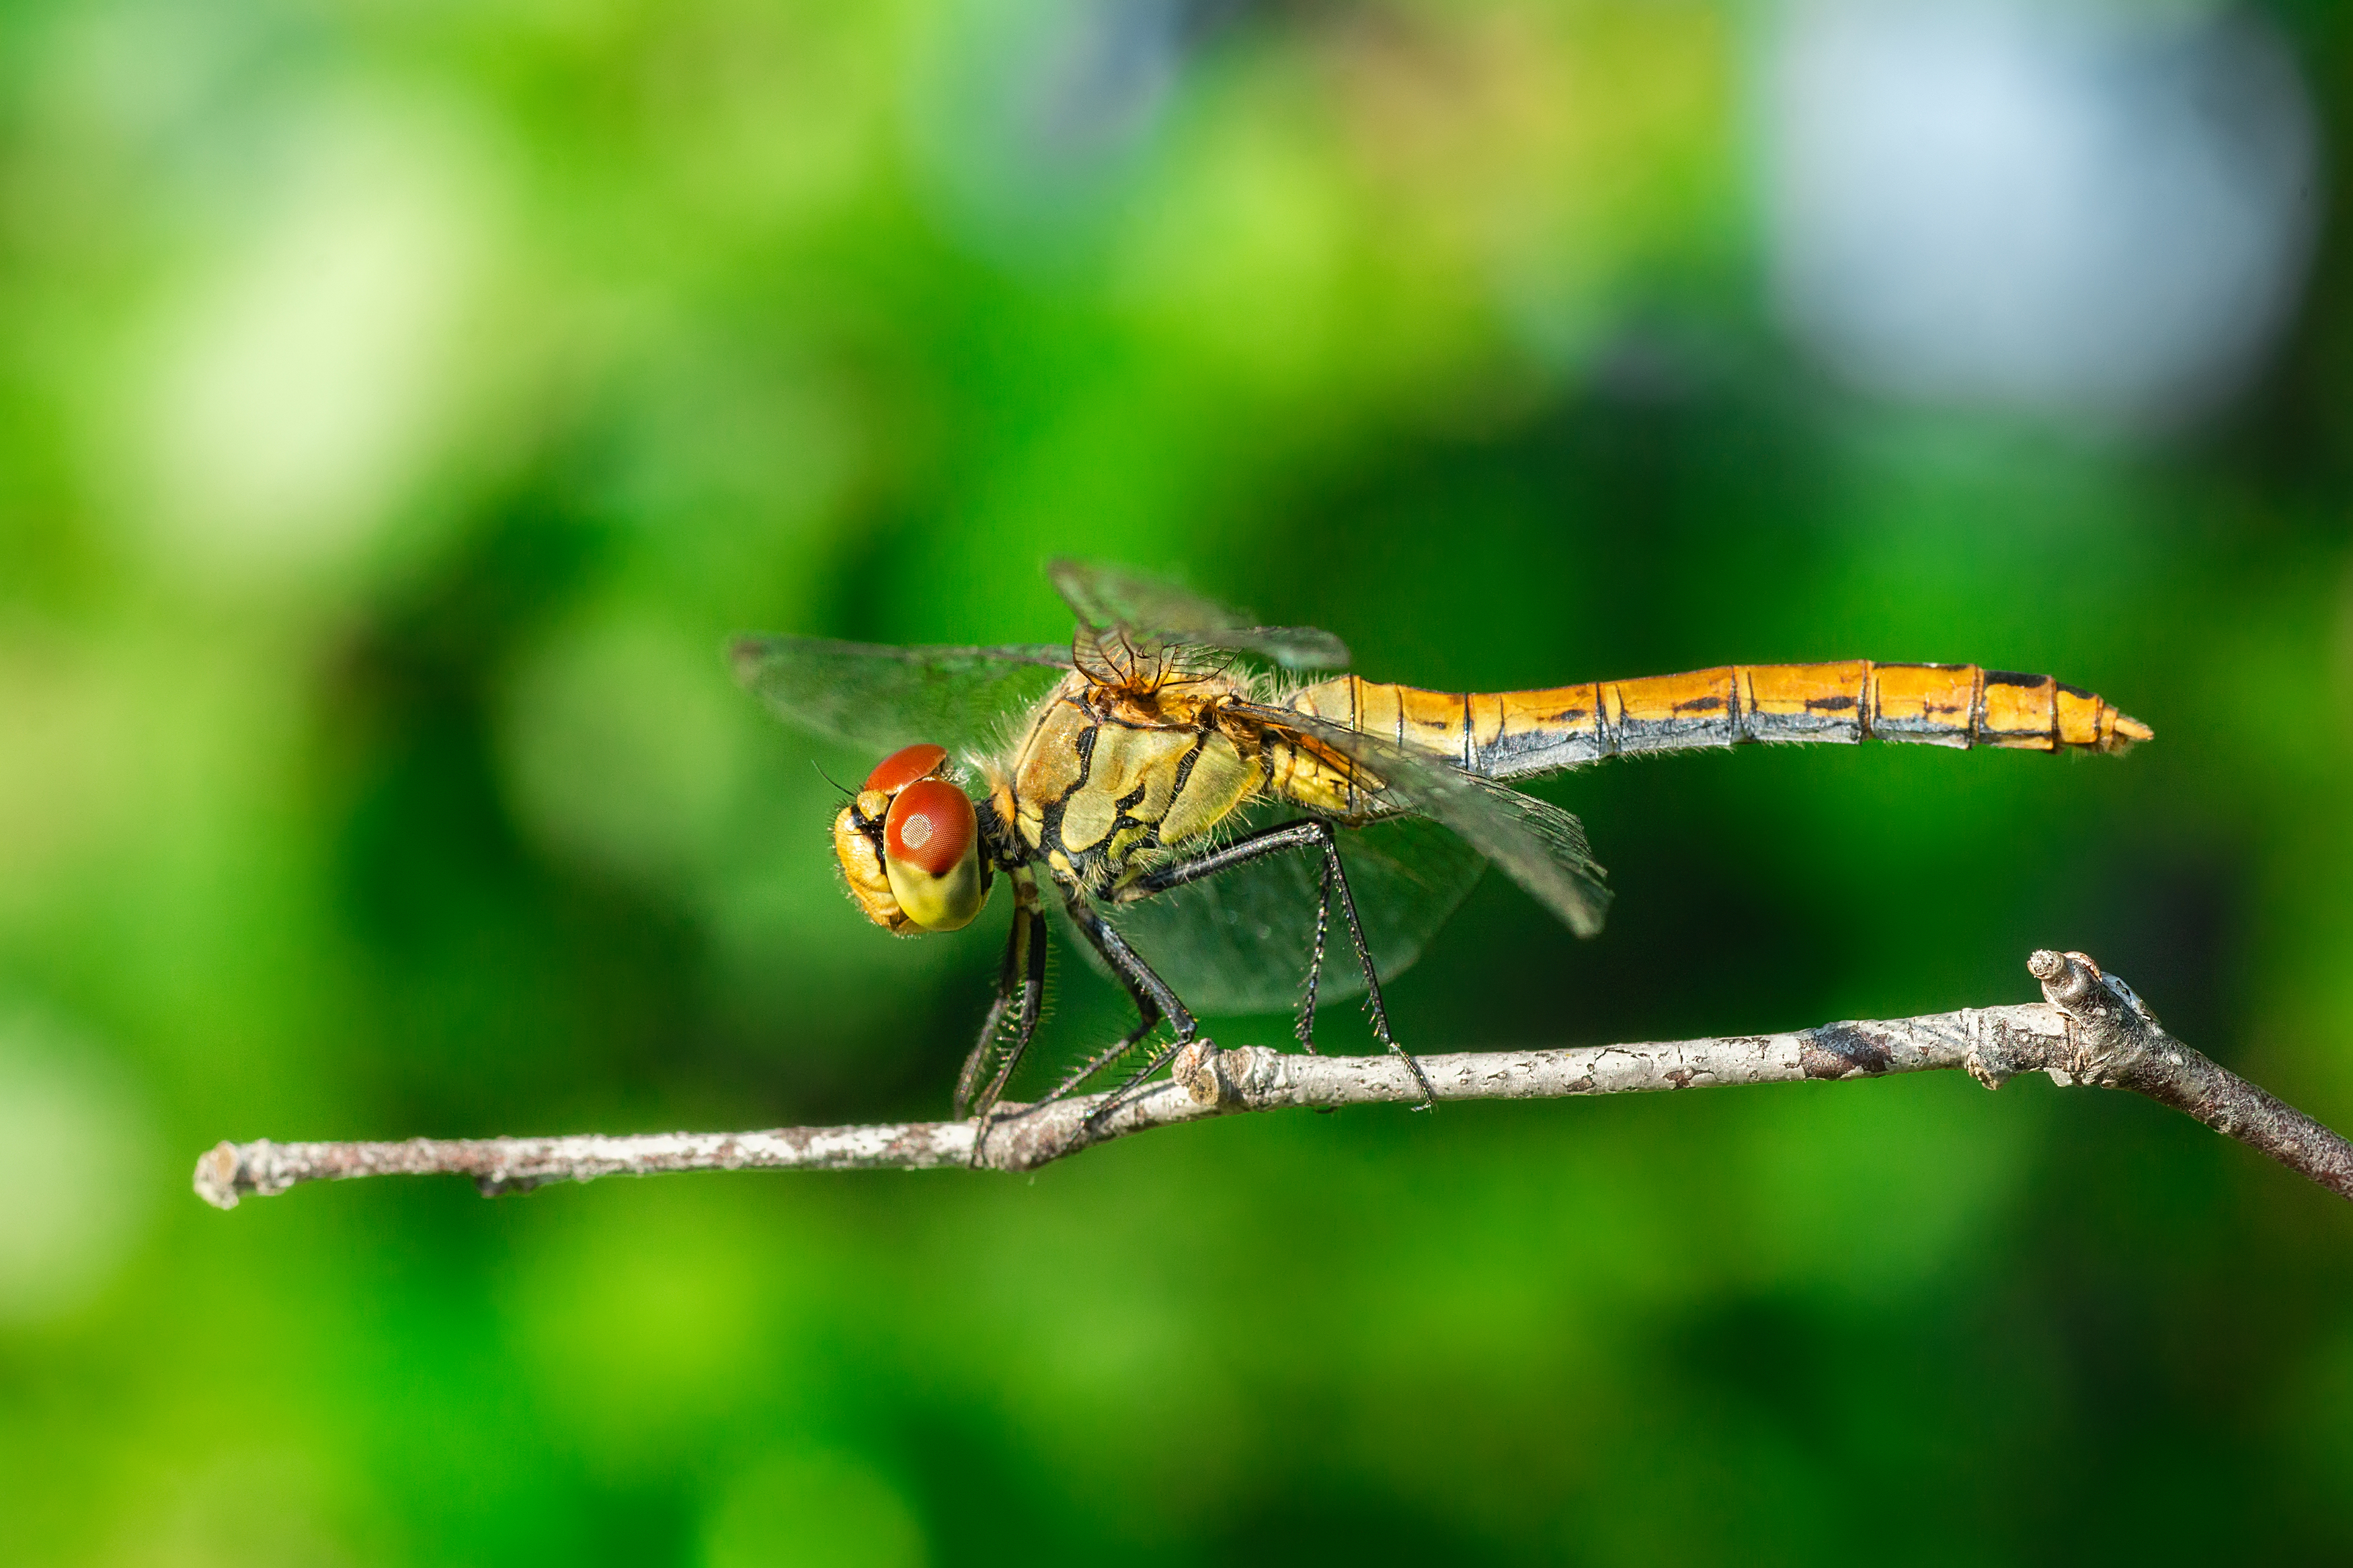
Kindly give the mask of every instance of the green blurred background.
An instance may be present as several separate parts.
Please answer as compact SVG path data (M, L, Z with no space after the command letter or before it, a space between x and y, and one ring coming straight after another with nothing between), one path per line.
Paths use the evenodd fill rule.
M776 728L729 679L721 649L742 628L898 640L1056 639L1068 626L1038 572L1058 552L1118 558L1350 641L1368 676L1484 689L1757 661L1873 656L2056 671L2155 724L2128 759L1826 747L1629 763L1563 781L1620 894L1607 933L1580 944L1492 878L1392 997L1416 1048L1672 1037L2031 999L2031 948L2083 947L2133 981L2179 1035L2337 1125L2353 1124L2353 262L2333 205L2353 23L2324 0L2247 9L1908 0L1220 3L1217 0L14 0L0 10L0 1561L31 1564L888 1563L1075 1561L2053 1562L2353 1555L2353 1211L2180 1117L2129 1097L1937 1078L1593 1101L1246 1118L1129 1141L1022 1180L960 1173L677 1177L483 1200L457 1181L315 1187L220 1215L188 1194L191 1160L215 1141L741 1127L941 1113L997 959L1002 908L960 939L886 941L842 900L827 850L832 756ZM1096 977L1064 962L1053 1039L1075 1051L1117 1018ZM1327 1047L1368 1048L1353 1010L1334 1011Z

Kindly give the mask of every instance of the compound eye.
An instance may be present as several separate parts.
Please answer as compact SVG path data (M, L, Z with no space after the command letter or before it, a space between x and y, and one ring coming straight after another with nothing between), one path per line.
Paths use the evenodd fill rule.
M971 848L976 835L976 816L971 801L954 784L937 779L920 779L902 789L892 803L885 822L885 846L889 857L937 878L949 873Z
M896 752L878 764L866 781L865 789L892 794L933 773L947 760L948 752L944 747L929 743L916 743Z
M934 931L955 930L969 922L977 912L987 891L979 863L976 816L973 805L959 788L941 779L922 778L903 787L893 801L884 824L885 868L892 890L904 914L922 928Z

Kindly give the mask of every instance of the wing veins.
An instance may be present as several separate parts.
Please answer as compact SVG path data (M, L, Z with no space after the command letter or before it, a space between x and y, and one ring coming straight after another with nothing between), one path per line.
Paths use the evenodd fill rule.
M1318 717L1260 703L1235 703L1229 710L1239 717L1303 743L1318 757L1340 762L1375 818L1398 815L1426 816L1451 830L1498 866L1580 936L1599 931L1610 896L1577 818L1556 805L1464 771L1441 754L1419 752Z
M1059 557L1047 564L1048 577L1082 626L1099 638L1107 634L1124 634L1170 647L1197 647L1251 654L1288 669L1335 669L1346 668L1350 654L1341 639L1318 628L1257 626L1250 617L1198 594L1130 569Z
M887 750L916 741L933 742L960 752L993 745L1008 721L1040 699L1071 663L1068 649L1050 645L945 646L895 647L796 637L743 637L736 639L730 653L739 679L783 719L807 731L850 745Z

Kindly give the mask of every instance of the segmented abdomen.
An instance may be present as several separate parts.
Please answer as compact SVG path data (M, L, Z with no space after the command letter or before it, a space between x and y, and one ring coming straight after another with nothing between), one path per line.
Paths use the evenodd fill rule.
M2067 747L2115 752L2152 735L2150 729L2091 693L2044 676L1988 670L1974 665L1889 664L1862 661L1725 667L1683 674L1504 693L1443 693L1344 677L1306 688L1289 699L1289 707L1423 751L1449 756L1473 773L1500 779L1572 767L1618 754L1732 745L1744 742L1898 741L1960 747L1978 745L2051 751Z

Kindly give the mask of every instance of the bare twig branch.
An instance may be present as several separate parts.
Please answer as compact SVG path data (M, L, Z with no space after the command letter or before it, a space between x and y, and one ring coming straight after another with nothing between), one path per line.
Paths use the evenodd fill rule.
M1426 1056L1419 1058L1436 1100L1536 1099L1963 1068L1991 1089L2021 1072L2045 1071L2060 1083L2128 1089L2171 1106L2274 1158L2341 1196L2353 1200L2353 1143L2167 1035L2135 994L2083 954L2038 952L2028 962L2046 1001L1894 1020L1831 1024L1802 1032L1604 1047ZM1076 1098L999 1113L976 1157L975 1121L910 1123L744 1132L355 1142L219 1144L197 1162L195 1190L216 1206L233 1207L243 1194L274 1194L301 1182L388 1174L463 1173L489 1194L567 1180L707 1169L919 1169L955 1166L1027 1171L1099 1142L1208 1116L1277 1109L1419 1101L1422 1090L1396 1057L1311 1057L1251 1047L1225 1051L1203 1040L1178 1057L1173 1079L1120 1107L1098 1127L1087 1125L1103 1097Z

